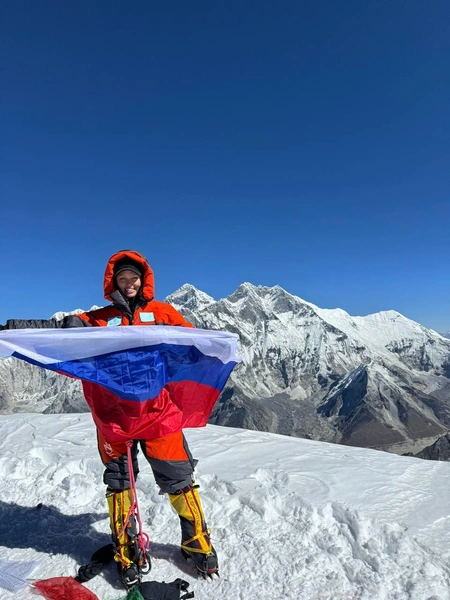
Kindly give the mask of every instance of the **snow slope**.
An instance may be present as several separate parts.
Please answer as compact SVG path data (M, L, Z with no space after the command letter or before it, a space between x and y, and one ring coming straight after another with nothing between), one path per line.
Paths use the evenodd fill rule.
M211 584L196 579L191 566L179 557L179 522L166 497L159 495L149 467L141 462L138 492L145 526L152 539L153 570L146 578L170 581L180 576L190 581L197 600L213 598L275 600L447 600L450 596L450 515L450 463L423 461L413 458L266 433L208 425L205 429L185 431L195 457L200 459L197 476L221 566L221 581ZM93 551L110 540L101 464L96 451L95 430L89 414L32 415L18 414L0 417L1 484L0 493L0 548L2 560L40 560L32 576L37 579L75 574L77 565L88 560ZM113 565L101 576L86 584L101 600L117 600L124 596ZM0 599L36 600L30 587L15 594L0 588Z

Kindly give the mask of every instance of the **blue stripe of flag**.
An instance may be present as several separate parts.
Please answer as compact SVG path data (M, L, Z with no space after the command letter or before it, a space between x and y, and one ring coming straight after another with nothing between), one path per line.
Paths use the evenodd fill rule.
M185 381L201 383L221 391L236 363L232 361L224 364L220 359L205 355L194 346L159 344L108 353L90 358L44 364L38 362L16 352L14 356L35 365L67 374L79 379L99 384L123 399L132 400L141 402L157 396L167 383Z

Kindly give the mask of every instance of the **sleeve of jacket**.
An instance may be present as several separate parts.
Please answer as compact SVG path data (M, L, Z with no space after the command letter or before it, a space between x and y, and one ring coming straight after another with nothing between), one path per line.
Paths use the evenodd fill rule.
M99 327L106 326L110 317L114 316L118 316L116 311L110 306L102 308L85 312L78 315L77 316L81 322L80 326L88 326Z
M160 325L183 326L183 327L194 328L194 325L186 320L181 313L176 310L173 306L164 303L162 306L164 315L164 322L158 322L155 324Z
M45 320L43 319L11 319L6 321L6 324L1 327L5 330L16 329L44 329L61 328L60 322L54 319Z
M60 323L62 323L60 326L63 328L86 327L93 326L89 322L81 318L81 315L66 315Z
M51 319L47 320L43 319L31 319L27 320L21 319L8 319L5 325L0 326L0 329L4 330L17 329L42 329L65 328L89 326L89 324L82 320L76 315L66 315L62 320Z

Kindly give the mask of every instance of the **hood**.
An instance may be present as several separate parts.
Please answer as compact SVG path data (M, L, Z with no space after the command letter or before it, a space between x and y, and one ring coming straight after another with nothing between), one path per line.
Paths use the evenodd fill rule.
M132 261L140 265L143 270L141 293L143 299L147 301L153 300L154 296L154 277L153 272L145 257L137 251L129 250L121 250L113 255L108 261L105 272L104 279L104 295L106 300L111 301L115 301L110 297L116 289L114 283L114 266L120 259L128 258Z

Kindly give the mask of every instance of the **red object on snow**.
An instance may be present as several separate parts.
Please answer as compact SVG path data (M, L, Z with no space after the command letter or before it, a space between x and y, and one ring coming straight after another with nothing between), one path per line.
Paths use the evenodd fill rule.
M33 585L43 596L49 600L99 600L95 594L71 577L57 577L35 582Z

